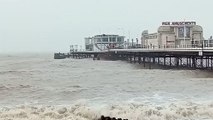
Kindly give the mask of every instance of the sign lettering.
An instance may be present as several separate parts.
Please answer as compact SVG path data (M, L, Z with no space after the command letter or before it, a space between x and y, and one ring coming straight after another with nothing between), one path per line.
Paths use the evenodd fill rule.
M196 22L192 21L188 21L186 22L162 22L162 25L165 26L177 26L190 25L196 25Z

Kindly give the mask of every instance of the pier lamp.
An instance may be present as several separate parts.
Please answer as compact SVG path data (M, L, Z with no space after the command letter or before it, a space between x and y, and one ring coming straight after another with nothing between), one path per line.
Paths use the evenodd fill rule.
M168 43L167 45L168 40L168 36L166 36L166 48L168 47Z
M129 48L129 39L127 39L127 48Z
M132 49L133 47L133 38L132 40Z
M82 51L82 46L80 44L80 51Z
M75 45L75 50L77 53L78 49L78 45Z
M74 52L74 48L73 45L70 45L70 52Z
M124 41L124 47L126 50L127 46L127 41Z
M136 43L137 43L136 47L138 47L138 38L136 38Z

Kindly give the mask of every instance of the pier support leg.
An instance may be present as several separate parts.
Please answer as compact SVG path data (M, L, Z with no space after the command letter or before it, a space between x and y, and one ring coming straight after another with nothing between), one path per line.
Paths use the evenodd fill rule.
M192 66L192 57L189 57L189 68L193 67Z
M149 69L151 69L151 65L152 61L151 63L151 57L148 58L149 62Z
M179 58L179 66L181 66L182 68L183 64L183 58L181 58L183 57Z
M146 60L145 62L145 57L143 57L143 60L144 66L145 68Z
M132 56L134 57L134 63L136 63L136 55Z
M141 56L139 56L138 59L138 63L141 64Z
M176 67L179 67L179 58L177 56L175 59L176 63Z
M207 56L207 61L206 59L207 64L207 68L209 68L209 56Z
M131 64L132 62L132 56L129 56L130 62Z
M196 65L197 61L195 57L193 55L192 60L192 68L196 69Z
M153 64L155 64L155 57L151 58L153 59Z
M126 55L124 55L124 60L128 61L128 56Z
M186 66L188 69L189 65L189 57L186 57Z
M209 68L210 60L209 61L209 56L207 56L207 68Z
M160 65L160 57L158 57L158 65Z
M201 70L202 68L203 70L203 55L200 59Z
M213 65L212 67L213 64L212 59L213 61L212 55L211 58L211 70L213 70Z
M199 68L198 67L198 58L195 58L195 69Z
M164 61L164 65L163 63L164 67L166 64L166 57L163 57Z

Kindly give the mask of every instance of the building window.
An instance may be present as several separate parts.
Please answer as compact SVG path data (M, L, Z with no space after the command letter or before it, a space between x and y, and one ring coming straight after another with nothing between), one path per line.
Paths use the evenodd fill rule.
M99 38L98 37L97 42L101 42L101 39Z
M179 27L178 30L178 36L179 38L183 38L184 36L184 27Z
M116 42L116 38L115 37L111 37L110 40L110 42Z
M190 27L185 27L185 30L184 27L179 27L178 30L178 36L179 38L183 38L185 35L186 38L190 38Z
M174 32L174 27L170 27L170 31L173 32Z
M103 38L103 42L108 42L108 38Z
M123 40L123 38L119 37L117 38L117 42L122 42Z
M150 39L156 39L157 37L157 35L151 35L147 38Z
M190 27L186 27L185 31L186 29L186 38L190 38Z

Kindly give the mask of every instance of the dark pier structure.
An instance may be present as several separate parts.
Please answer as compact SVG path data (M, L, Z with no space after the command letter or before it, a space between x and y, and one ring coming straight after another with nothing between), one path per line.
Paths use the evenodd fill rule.
M79 59L92 57L95 60L105 59L108 60L123 60L128 61L131 63L135 63L142 64L143 66L151 69L153 65L163 66L166 68L179 68L196 69L200 69L213 70L213 49L207 48L206 49L202 48L188 48L183 49L173 48L175 49L167 48L163 49L112 49L105 51L96 52L90 51L86 51L70 52L69 54L65 55L67 58L74 58Z

